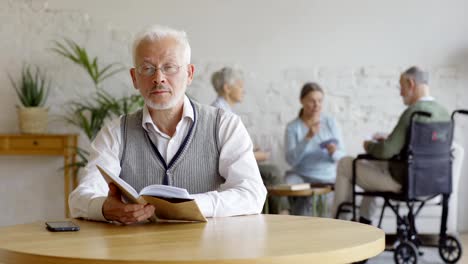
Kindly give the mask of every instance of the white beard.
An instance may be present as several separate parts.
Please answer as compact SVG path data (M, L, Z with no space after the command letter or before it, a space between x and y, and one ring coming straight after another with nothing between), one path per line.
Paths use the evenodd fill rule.
M172 98L171 98L169 102L165 103L155 103L149 99L145 98L144 100L146 105L150 108L154 110L167 110L172 108L176 106L176 104L180 101L182 97L185 93L183 92L179 93L181 94L177 94Z

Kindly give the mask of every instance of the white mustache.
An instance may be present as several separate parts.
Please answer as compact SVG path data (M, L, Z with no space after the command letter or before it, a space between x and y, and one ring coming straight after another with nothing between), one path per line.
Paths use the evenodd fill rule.
M153 87L152 87L150 91L150 92L157 91L165 91L170 92L170 89L168 88L163 85L157 85Z

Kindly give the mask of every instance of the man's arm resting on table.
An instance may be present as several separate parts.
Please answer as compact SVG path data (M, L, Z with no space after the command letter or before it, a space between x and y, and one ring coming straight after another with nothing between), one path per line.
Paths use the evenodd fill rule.
M95 164L99 164L116 175L120 174L120 161L119 157L120 139L120 118L116 118L110 122L105 124L91 144L90 150L90 154L87 165L80 170L80 181L78 187L69 195L69 201L71 216L76 218L79 217L92 220L101 221L107 221L102 212L102 207L104 202L107 198L109 190L108 185L98 170Z
M257 163L253 153L253 145L247 132L239 117L229 113L224 113L220 120L219 139L220 147L219 168L218 172L225 180L218 190L205 193L192 195L195 199L202 212L205 217L215 217L254 214L260 213L266 198L266 189L261 178Z

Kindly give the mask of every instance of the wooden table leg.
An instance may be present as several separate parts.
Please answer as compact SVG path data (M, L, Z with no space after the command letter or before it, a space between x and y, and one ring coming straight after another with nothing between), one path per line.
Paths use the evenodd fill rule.
M73 165L76 163L77 135L72 135L67 138L66 146L64 154L64 194L65 214L67 218L70 217L68 198L71 191L76 187L77 183L76 167ZM70 189L70 185L72 186Z
M70 180L70 167L68 151L66 151L66 153L64 156L64 200L65 210L65 214L67 218L69 217L69 213L68 196L70 192L69 188Z

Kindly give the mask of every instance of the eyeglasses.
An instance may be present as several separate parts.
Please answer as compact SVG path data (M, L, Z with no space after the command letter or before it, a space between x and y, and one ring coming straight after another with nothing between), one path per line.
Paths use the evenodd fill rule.
M144 76L149 77L153 76L157 70L160 70L162 74L166 75L167 76L173 75L179 72L179 68L183 67L175 64L167 63L169 64L164 64L162 67L158 68L152 65L148 64L144 64L137 67L136 69L138 73Z

